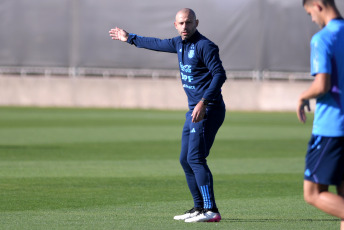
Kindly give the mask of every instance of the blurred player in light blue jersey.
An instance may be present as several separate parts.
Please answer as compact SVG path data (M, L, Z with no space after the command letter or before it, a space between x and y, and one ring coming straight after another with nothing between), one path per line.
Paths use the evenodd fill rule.
M309 142L306 158L306 163L304 177L304 199L310 204L331 215L341 218L341 230L344 230L344 21L336 7L334 0L303 0L303 4L306 11L311 17L313 22L319 25L322 29L314 35L311 41L311 74L315 77L313 82L309 88L301 94L299 98L297 112L298 118L303 124L306 120L305 107L310 110L309 103L309 99L316 98L316 107L311 140ZM337 195L328 191L329 185L333 185L337 186Z

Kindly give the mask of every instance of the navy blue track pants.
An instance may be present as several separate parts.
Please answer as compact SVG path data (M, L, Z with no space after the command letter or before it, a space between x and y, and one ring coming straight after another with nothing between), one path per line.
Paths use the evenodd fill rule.
M198 207L208 209L217 208L215 201L213 185L213 179L212 174L207 164L207 157L213 144L217 132L224 120L226 111L225 106L222 102L222 104L207 107L206 114L203 120L197 123L192 123L192 109L186 113L186 120L183 128L180 161L185 173L188 186L192 195L194 202L194 207Z

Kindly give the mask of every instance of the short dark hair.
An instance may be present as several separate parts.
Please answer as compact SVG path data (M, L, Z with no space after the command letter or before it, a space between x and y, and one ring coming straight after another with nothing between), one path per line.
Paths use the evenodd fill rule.
M303 6L312 2L318 1L322 2L325 6L335 6L335 1L333 0L303 0Z

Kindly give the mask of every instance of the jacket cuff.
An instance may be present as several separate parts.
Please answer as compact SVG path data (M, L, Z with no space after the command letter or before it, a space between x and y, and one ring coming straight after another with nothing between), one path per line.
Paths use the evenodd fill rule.
M129 33L129 34L128 38L127 43L132 44L134 44L133 40L135 39L137 35L135 34Z

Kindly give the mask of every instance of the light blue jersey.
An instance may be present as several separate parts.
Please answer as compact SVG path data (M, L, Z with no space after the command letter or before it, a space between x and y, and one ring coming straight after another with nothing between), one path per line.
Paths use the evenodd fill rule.
M315 114L312 134L330 137L335 137L344 136L344 19L333 19L323 29L314 35L311 41L311 74L314 76L320 73L331 74L331 87L330 91L321 97L317 98Z

